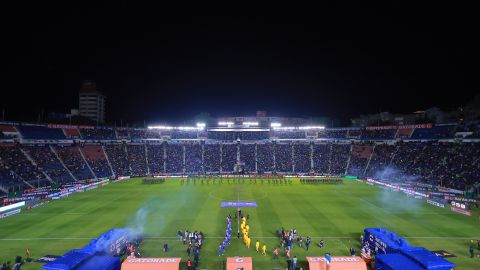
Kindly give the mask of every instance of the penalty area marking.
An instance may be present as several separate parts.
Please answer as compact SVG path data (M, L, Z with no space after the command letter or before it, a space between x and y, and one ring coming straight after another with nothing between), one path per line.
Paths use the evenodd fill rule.
M54 237L50 238L0 238L0 241L32 241L53 240L89 240L97 238L95 237ZM456 240L465 240L476 239L480 238L480 236L466 237L446 237L424 236L426 237L418 236L412 237L402 237L409 239L433 239ZM310 238L319 239L356 239L355 237L339 236L314 236ZM144 239L152 240L159 239L178 239L178 237L144 237ZM213 237L206 236L206 239L223 239L225 236L211 236ZM255 239L277 239L278 237L273 236L271 237L265 236L267 237L255 237ZM342 241L341 244L345 245Z

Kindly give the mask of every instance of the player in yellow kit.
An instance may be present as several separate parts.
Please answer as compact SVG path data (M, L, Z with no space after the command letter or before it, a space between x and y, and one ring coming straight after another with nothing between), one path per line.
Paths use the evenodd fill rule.
M250 238L247 238L247 242L246 245L248 249L250 248L251 240Z
M266 248L267 248L265 243L264 245L263 243L262 250L262 254L266 256Z
M258 240L257 240L255 244L255 249L257 253L259 252L259 248L260 244Z

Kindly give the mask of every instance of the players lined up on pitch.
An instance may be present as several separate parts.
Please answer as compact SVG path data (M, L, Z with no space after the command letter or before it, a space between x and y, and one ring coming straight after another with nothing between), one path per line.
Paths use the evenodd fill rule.
M207 184L205 185L214 184L212 185L221 184L257 184L257 183L261 184L284 185L291 184L294 182L290 179L286 179L274 177L263 177L259 176L256 178L251 179L243 178L236 178L224 177L226 178L215 176L195 176L180 180L180 185L185 185L194 184L192 185L201 184Z
M186 249L188 259L187 261L187 265L191 266L191 254L193 250L194 261L195 268L196 266L197 268L199 261L199 253L203 244L203 242L204 236L202 232L196 232L198 231L190 232L187 228L184 232L184 233L180 230L178 230L177 234L178 240L183 242L183 245L187 245L187 251ZM164 252L168 251L168 247L167 245L167 250L165 250L165 245L164 247Z
M229 214L226 218L227 227L225 235L223 242L219 245L218 256L221 256L226 248L230 243L232 232L232 226L231 217Z

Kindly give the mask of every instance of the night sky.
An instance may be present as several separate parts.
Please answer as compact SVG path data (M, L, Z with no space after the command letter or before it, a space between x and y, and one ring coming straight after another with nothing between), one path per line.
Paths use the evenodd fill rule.
M270 116L292 116L307 117L326 116L340 119L347 124L349 119L360 114L386 111L406 113L435 106L447 109L454 109L470 100L479 90L478 20L473 8L435 10L399 7L384 7L376 9L318 8L307 13L297 12L271 14L259 12L254 15L239 15L221 12L210 15L198 10L194 13L180 12L166 8L145 7L141 9L122 4L106 6L77 6L73 7L43 6L5 10L9 15L3 25L3 54L7 72L1 92L0 109L5 108L7 119L34 120L42 109L46 112L69 112L70 108L77 108L78 90L83 80L92 79L107 96L107 121L143 121L152 122L160 120L175 122L192 119L197 113L208 112L213 116L251 116L258 110L266 110Z

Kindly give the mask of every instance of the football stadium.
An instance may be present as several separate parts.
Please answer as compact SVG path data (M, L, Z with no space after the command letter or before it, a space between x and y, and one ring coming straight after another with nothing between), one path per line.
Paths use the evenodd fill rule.
M429 4L392 1L351 7L347 4L315 2L311 7L288 1L284 12L279 1L264 10L257 3L227 2L231 7L200 2L201 9L184 2L175 10L175 2L101 1L8 1L3 6L3 74L0 88L0 270L480 270L480 100L478 18L478 7L448 3L442 11L441 3Z
M398 269L477 269L480 259L470 257L469 249L473 244L477 255L477 242L480 238L478 203L473 181L479 177L480 155L479 131L471 131L459 140L459 125L402 125L359 128L326 128L322 126L288 126L269 117L231 118L210 124L199 123L193 126L153 126L143 129L1 122L0 166L3 206L0 210L0 261L13 265L23 260L22 269L287 269Z

